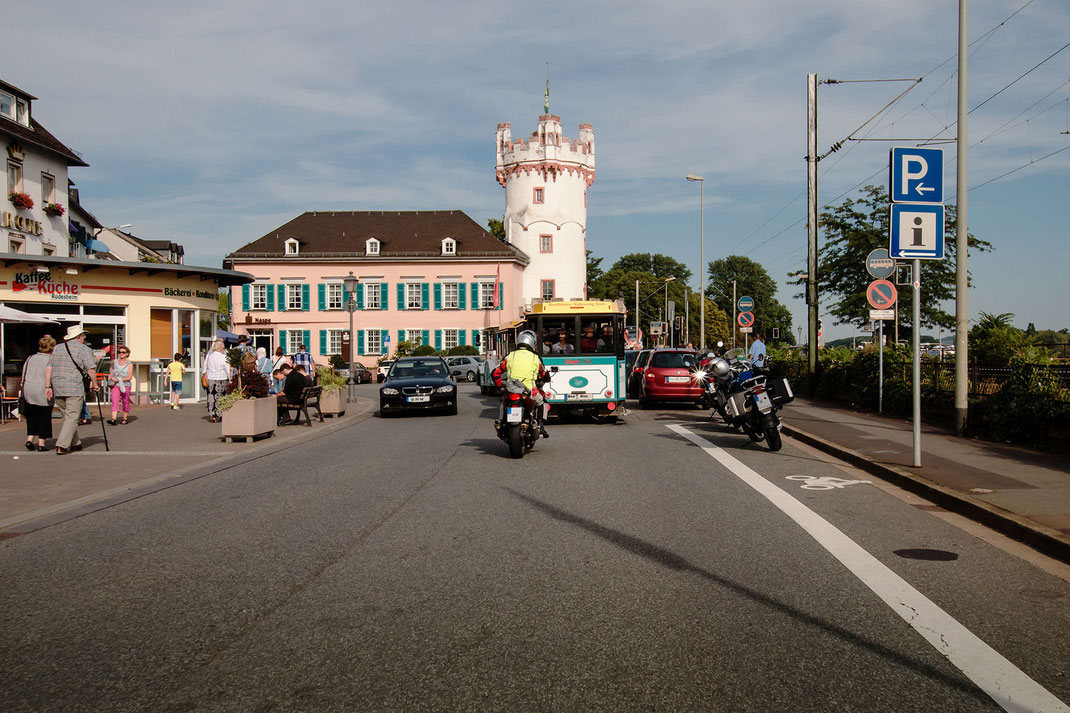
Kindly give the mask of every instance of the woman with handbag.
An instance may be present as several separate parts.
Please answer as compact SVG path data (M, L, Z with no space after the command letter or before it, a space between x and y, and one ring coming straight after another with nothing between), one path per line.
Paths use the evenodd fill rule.
M56 340L48 334L39 340L39 352L31 356L25 361L22 374L21 402L19 409L26 421L27 435L25 446L27 450L44 452L48 450L45 442L53 436L51 413L54 405L45 397L46 381L46 372L52 351L56 344Z
M211 350L205 358L201 376L202 386L206 389L210 423L219 422L220 414L217 404L219 398L223 396L231 377L231 369L224 352L225 347L222 339L215 339Z
M129 360L130 353L129 348L123 345L117 345L117 357L112 362L108 377L111 394L111 418L108 423L115 426L121 406L122 412L122 425L126 425L131 408L131 394L133 381L131 375L132 366Z

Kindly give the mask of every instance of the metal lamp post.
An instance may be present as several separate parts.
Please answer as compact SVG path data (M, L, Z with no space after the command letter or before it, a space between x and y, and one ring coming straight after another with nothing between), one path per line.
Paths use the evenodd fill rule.
M346 303L346 309L349 313L350 321L349 337L350 357L350 380L353 379L356 373L355 364L356 336L354 330L354 315L357 306L356 297L356 292L359 282L357 277L350 271L347 277L343 278L343 287L348 296Z
M675 281L676 277L669 277L664 279L665 285L665 310L666 324L669 331L666 337L666 346L672 347L671 332L671 323L668 322L668 285L670 281Z
M688 174L685 179L691 182L699 182L700 186L700 282L701 286L700 299L700 349L705 350L705 322L704 318L705 312L705 286L706 268L704 258L704 177Z

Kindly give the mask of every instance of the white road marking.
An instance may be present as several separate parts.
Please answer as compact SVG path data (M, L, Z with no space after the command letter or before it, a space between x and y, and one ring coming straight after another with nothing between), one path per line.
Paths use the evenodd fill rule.
M795 475L793 476L786 476L786 480L800 481L804 483L800 488L810 490L819 490L842 489L849 485L858 484L870 484L872 481L864 480L843 479L829 476L823 477L819 477L807 475Z
M678 425L667 425L669 429L688 439L785 513L826 549L954 665L1005 710L1017 713L1070 713L1070 709L1046 689L1028 676L834 526L790 495L712 443Z

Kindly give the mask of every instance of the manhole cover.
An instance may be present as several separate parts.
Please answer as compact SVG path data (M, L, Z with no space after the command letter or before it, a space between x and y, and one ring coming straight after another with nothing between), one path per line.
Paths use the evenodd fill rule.
M918 548L920 549L905 549L895 550L894 554L904 558L931 561L950 561L958 559L958 554L947 551L932 549Z

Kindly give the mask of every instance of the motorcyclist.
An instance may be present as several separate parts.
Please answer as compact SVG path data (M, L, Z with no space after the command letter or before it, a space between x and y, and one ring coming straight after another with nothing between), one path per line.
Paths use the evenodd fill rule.
M492 380L498 388L503 388L503 379L518 379L531 393L531 398L537 408L537 415L541 437L550 438L544 424L546 407L541 388L551 378L536 351L537 337L535 333L529 330L524 330L517 335L517 348L504 357L492 373Z

